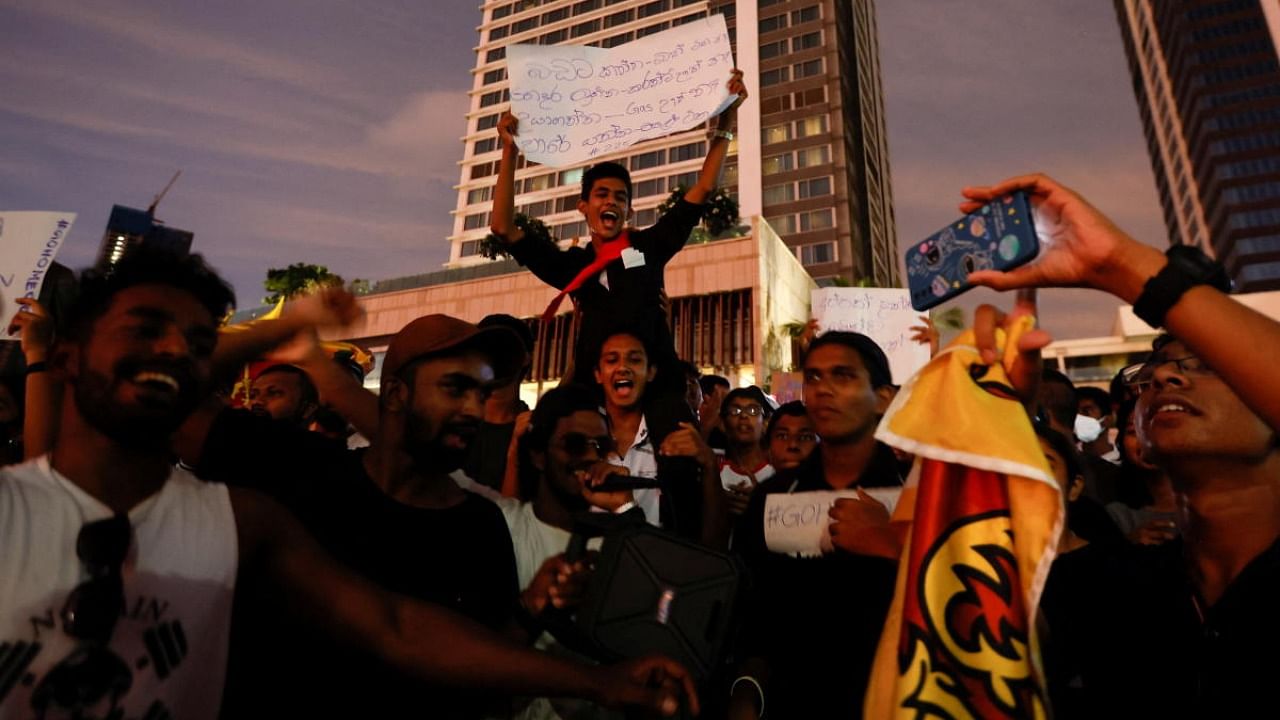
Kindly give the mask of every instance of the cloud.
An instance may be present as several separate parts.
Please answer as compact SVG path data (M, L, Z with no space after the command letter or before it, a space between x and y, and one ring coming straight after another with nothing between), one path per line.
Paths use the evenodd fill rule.
M323 97L330 102L342 102L357 106L367 106L372 98L353 80L343 77L333 68L300 61L283 54L218 37L207 31L196 31L184 24L166 21L157 8L144 8L124 3L111 3L99 1L61 0L57 2L27 2L22 5L24 9L67 24L82 26L96 33L105 34L130 47L147 49L171 62L178 60L208 64L233 71L240 76L273 82Z

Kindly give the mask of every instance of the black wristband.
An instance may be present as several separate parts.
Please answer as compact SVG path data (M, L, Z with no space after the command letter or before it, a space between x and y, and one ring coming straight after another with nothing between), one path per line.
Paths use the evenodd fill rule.
M46 361L36 361L38 362L31 363L26 366L25 373L27 375L44 372L48 369Z
M1143 291L1133 306L1134 313L1151 327L1163 327L1168 312L1188 290L1198 285L1209 285L1225 293L1230 292L1231 282L1221 264L1214 261L1197 248L1186 245L1175 245L1166 252L1168 263L1144 285Z

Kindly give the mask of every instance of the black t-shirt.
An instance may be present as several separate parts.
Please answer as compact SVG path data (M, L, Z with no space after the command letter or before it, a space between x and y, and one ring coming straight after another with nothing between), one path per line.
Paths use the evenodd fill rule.
M387 590L442 605L497 630L508 623L518 592L513 549L504 517L492 502L468 492L460 504L446 509L426 509L403 504L383 494L364 470L361 451L345 450L316 435L240 411L225 411L212 428L197 472L201 477L265 491L290 510L327 551L345 565ZM270 601L269 588L243 575L236 610L224 716L310 716L396 717L404 714L435 717L466 717L480 714L485 703L451 690L434 689L399 674L358 651L336 644L322 629L296 624L288 609Z
M764 504L768 494L834 489L826 482L819 451L800 466L776 475L757 487L735 532L734 549L741 554L752 574L752 589L742 636L741 654L763 657L771 670L765 691L765 708L772 718L859 718L875 652L894 590L897 562L883 558L855 555L838 550L817 558L799 558L770 552L764 542ZM877 442L874 457L857 484L867 487L901 486L896 459L889 447Z
M664 287L665 265L685 245L690 233L700 220L704 208L681 199L650 228L628 230L631 247L643 255L643 264L632 263L630 268L621 260L614 261L604 271L608 284L607 288L596 278L591 278L572 294L582 312L575 356L575 380L589 385L593 384L592 370L603 341L614 332L625 329L642 332L653 344L655 356L650 363L660 367L675 359L674 345L668 322L660 308L659 293ZM562 251L552 242L538 242L525 238L509 247L509 251L516 260L544 282L558 289L563 289L596 258L593 246L572 247Z
M1071 602L1057 602L1062 598L1049 595L1046 618L1055 637L1070 633L1079 663L1079 679L1096 708L1091 717L1223 718L1268 716L1275 703L1273 694L1277 667L1275 648L1280 645L1280 540L1249 563L1214 606L1202 607L1189 578L1183 540L1176 539L1158 547L1128 546L1079 558L1081 565L1070 572L1077 586L1064 594Z
M462 469L467 476L476 482L495 490L501 490L506 469L508 452L516 425L514 421L509 423L498 423L482 422L468 449L468 457Z

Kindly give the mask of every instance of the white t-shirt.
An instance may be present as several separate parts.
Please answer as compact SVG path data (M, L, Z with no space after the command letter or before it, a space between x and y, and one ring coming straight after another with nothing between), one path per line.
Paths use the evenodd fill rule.
M727 490L744 483L751 487L751 475L754 475L756 484L761 483L777 474L775 468L767 461L759 467L751 470L750 474L743 469L737 467L730 462L727 457L722 455L717 458L720 468L720 477L723 488Z
M631 476L649 479L656 478L658 471L654 447L650 441L646 420L642 417L635 439L624 455L620 457L616 455L609 458L610 462L627 467ZM661 527L660 514L660 490L655 488L634 489L633 496L635 504L642 509L649 524Z
M125 606L107 647L97 647L64 633L61 612L70 592L89 577L76 555L76 541L83 524L111 517L114 512L67 479L55 473L44 456L0 472L0 719L84 716L134 718L217 718L223 689L233 594L238 563L236 526L226 486L199 481L185 470L175 469L161 490L129 511L133 539L122 569ZM82 698L69 707L58 702L66 697ZM70 664L74 654L86 663L78 668Z

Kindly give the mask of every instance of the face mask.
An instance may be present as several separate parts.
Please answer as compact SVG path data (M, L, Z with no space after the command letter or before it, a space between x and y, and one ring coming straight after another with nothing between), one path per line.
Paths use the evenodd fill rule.
M1101 435L1103 428L1101 424L1097 419L1083 415L1077 415L1074 424L1074 432L1078 440L1083 443L1089 443L1094 441Z

